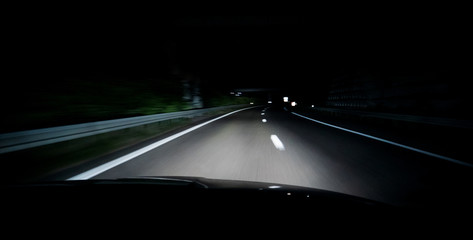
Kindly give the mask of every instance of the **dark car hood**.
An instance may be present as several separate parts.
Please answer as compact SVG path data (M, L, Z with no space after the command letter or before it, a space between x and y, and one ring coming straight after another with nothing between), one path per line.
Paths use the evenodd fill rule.
M375 209L392 207L386 204L363 198L325 190L282 184L233 180L226 180L197 177L167 176L163 177L146 177L105 180L57 181L14 185L2 187L3 195L8 197L4 199L13 203L23 202L28 205L39 203L46 204L70 202L83 205L97 200L97 203L127 201L128 203L153 204L159 203L181 207L190 205L213 207L217 204L232 204L244 207L278 205L278 208L286 207L295 205L304 206L305 210L314 209Z
M165 176L167 177L146 177L105 180L96 179L92 180L41 182L29 184L19 184L0 187L2 194L0 201L1 210L5 219L15 219L19 222L27 221L33 224L49 225L46 219L53 219L54 223L71 221L83 228L93 223L99 225L110 222L130 222L135 225L141 223L161 229L165 226L176 226L183 231L195 225L203 229L211 229L220 225L237 232L252 226L255 231L266 231L275 225L296 227L303 226L312 228L316 222L331 226L342 226L379 227L386 226L386 222L401 217L405 220L402 208L363 198L325 190L274 183L213 179L197 177ZM284 229L275 229L271 231L278 231ZM266 227L260 228L263 223Z

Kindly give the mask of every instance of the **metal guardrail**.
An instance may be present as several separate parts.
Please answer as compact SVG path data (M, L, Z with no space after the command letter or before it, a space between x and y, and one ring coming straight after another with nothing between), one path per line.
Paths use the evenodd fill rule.
M94 135L137 126L168 120L180 118L191 118L199 116L209 112L231 108L247 106L247 104L243 104L241 105L234 105L210 108L190 110L177 112L150 115L110 120L101 121L77 124L39 129L0 134L0 154L41 146Z

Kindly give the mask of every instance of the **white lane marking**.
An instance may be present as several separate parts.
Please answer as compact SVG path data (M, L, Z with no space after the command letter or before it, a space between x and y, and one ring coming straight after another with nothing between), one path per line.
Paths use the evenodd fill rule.
M311 118L292 112L291 113L295 115L315 122L324 125L341 130L345 131L362 136L379 141L386 143L406 149L413 151L430 156L434 157L448 161L465 166L472 167L473 167L473 164L468 163L448 157L430 152L419 149L402 144L394 142L384 139L366 134L352 130L341 127L320 121Z
M91 178L112 168L117 166L158 147L177 138L195 130L215 121L235 113L245 110L257 107L259 106L253 106L255 107L250 107L242 109L237 110L226 114L210 120L173 135L158 141L154 143L135 151L128 154L106 163L99 166L77 175L66 180L85 180Z
M277 135L271 135L271 139L273 143L276 148L277 149L284 152L285 148L283 144L279 138L278 139Z

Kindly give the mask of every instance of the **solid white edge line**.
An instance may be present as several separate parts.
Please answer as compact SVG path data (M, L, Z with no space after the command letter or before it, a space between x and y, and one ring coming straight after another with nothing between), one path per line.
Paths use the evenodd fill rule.
M271 135L271 137L270 137L273 143L276 148L277 149L284 152L285 148L282 142L277 136L278 135Z
M413 151L430 156L434 157L448 161L465 166L472 167L473 167L473 164L468 163L448 157L430 152L419 149L402 144L394 142L384 139L366 134L352 130L341 127L320 121L301 115L294 112L290 112L295 115L320 124L341 130L345 131L362 136L379 141L386 143L406 149Z
M237 110L223 115L200 124L168 137L135 151L128 154L106 163L77 175L67 179L68 180L86 180L91 178L110 169L128 161L136 157L154 149L181 136L193 131L210 123L230 115L241 111L253 108L259 107L261 106L254 106L246 108Z

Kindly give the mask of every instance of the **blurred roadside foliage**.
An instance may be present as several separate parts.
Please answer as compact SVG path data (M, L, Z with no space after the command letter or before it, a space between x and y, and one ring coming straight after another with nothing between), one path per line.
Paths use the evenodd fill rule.
M48 81L43 84L39 82L12 85L3 96L1 105L4 112L1 127L1 132L6 132L87 122L179 111L192 109L192 104L183 98L183 88L181 82L175 79L142 79L134 81L124 79L100 76L102 77L72 78L64 79L60 81ZM211 107L245 103L249 103L249 98L227 96L216 91L203 91L203 107Z

